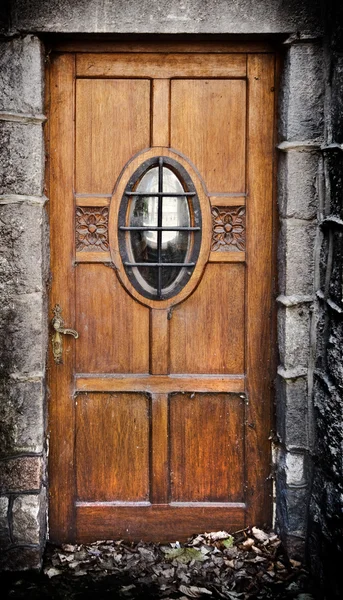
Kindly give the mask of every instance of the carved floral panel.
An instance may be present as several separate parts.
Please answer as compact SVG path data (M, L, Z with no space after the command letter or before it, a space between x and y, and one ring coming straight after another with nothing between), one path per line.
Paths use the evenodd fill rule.
M108 207L91 208L85 207L76 207L76 251L109 251L108 230L108 217L109 211Z
M245 251L246 232L245 221L245 207L212 207L212 242L211 247L212 251Z

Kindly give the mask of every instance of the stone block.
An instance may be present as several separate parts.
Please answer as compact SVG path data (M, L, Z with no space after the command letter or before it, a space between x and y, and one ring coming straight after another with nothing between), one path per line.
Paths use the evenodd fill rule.
M32 547L27 547L18 546L9 548L7 551L0 553L0 570L11 571L40 570L42 565L42 554L43 548L38 546Z
M288 486L304 486L306 479L305 458L304 454L291 452L287 452L285 458L286 478L286 482Z
M10 379L0 379L0 456L12 455L22 453L39 453L43 451L45 427L44 410L44 396L45 392L43 380L33 381L14 381Z
M43 459L39 456L31 456L27 457L13 458L0 461L0 489L2 493L10 492L10 493L31 491L40 489L42 482L42 473Z
M7 34L10 28L10 4L11 0L3 0L3 1L0 6L0 34Z
M331 125L333 134L333 138L336 143L343 144L343 55L336 55L332 67L333 71L332 78L331 107ZM343 26L341 32L343 33ZM341 11L343 13L342 8Z
M0 145L1 149L0 160L0 194L10 194L41 195L43 189L44 167L43 133L41 124L27 124L7 122L0 122Z
M331 317L329 337L327 347L327 363L328 375L334 382L337 388L342 390L343 394L343 362L342 358L343 338L343 324L342 315L336 315L335 319L333 314Z
M290 380L286 380L279 376L277 377L276 394L277 432L282 443L288 448L307 448L308 442L308 433L307 416L308 412L307 387L306 377Z
M266 0L262 3L251 0L242 0L238 2L198 0L162 0L152 5L151 0L142 0L138 2L134 0L107 2L100 0L31 0L28 4L27 0L13 0L12 24L13 30L50 32L139 33L278 33L282 32L286 34L293 31L304 31L314 34L320 33L322 28L319 0Z
M0 45L0 111L30 114L41 114L43 109L43 93L44 71L42 44L38 38L31 35L28 35L22 38L16 38L6 41L2 41Z
M2 377L8 377L13 374L40 374L44 371L47 345L47 338L46 299L41 292L20 295L3 301L2 310L0 314L0 335L2 342L0 349L0 370Z
M343 220L342 185L343 187L343 150L335 148L337 149L326 151L324 152L325 182L327 190L327 195L329 199L330 205L327 216L331 215Z
M42 536L42 525L44 520L45 508L45 498L42 493L38 495L30 494L15 497L13 502L12 513L12 521L13 539L15 543L28 544L39 544Z
M306 540L304 536L297 536L288 534L284 536L283 540L284 547L289 558L297 560L304 563L306 555Z
M12 203L0 205L1 218L0 225L0 293L1 297L18 294L42 292L45 287L47 276L46 256L48 256L48 248L45 237L46 219L46 209L39 205L31 205L25 203Z
M338 229L333 231L333 244L332 267L329 288L329 295L331 299L337 307L336 311L334 309L333 316L336 312L337 317L342 316L343 312L343 228L340 232Z
M308 304L286 307L280 306L278 310L278 344L281 363L286 370L302 367L306 368L308 364L309 350L309 340L310 318L311 313Z
M343 412L342 395L341 390L333 385L327 375L320 376L317 374L314 387L314 401L316 422L317 438L316 451L318 464L323 472L326 474L327 478L334 481L338 479L342 482L343 476Z
M278 168L279 169L278 186L279 212L281 217L292 217L300 219L312 219L316 217L318 200L317 185L317 174L319 157L317 152L310 152L288 151L290 152L280 152Z
M309 498L309 491L306 486L303 488L296 489L294 488L285 490L287 514L288 533L302 537L305 537L307 526L307 510Z
M312 295L314 290L313 284L314 270L314 244L316 232L316 222L290 218L287 219L281 219L278 254L279 270L279 285L280 293L286 295Z
M1 551L5 548L10 544L10 535L8 517L8 513L9 499L4 496L0 498L0 549Z
M323 126L324 94L323 51L320 44L302 43L292 45L289 49L285 64L281 86L279 131L281 140L294 141L322 141L324 133Z

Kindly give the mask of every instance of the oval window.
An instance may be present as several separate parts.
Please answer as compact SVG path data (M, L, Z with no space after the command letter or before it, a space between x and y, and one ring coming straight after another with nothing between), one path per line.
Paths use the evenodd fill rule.
M191 277L199 254L201 238L201 215L199 202L194 185L186 171L179 163L167 157L154 157L141 165L132 176L124 192L119 212L119 246L126 273L135 288L146 298L164 300L177 294Z

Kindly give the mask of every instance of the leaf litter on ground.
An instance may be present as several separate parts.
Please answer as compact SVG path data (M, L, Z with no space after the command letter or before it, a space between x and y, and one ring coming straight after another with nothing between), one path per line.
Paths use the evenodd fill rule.
M97 598L106 600L147 598L169 600L188 600L192 598L203 598L237 600L303 600L314 600L314 594L308 574L299 561L287 558L280 541L274 531L265 531L255 526L233 533L222 531L197 534L183 544L176 542L167 544L139 543L105 540L88 544L65 544L60 547L51 545L47 548L42 575L18 574L8 575L7 598L14 600L62 599L75 600Z

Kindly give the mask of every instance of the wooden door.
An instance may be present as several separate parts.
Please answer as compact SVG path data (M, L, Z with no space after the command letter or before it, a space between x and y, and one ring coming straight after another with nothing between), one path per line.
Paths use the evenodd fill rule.
M272 181L274 86L274 57L272 53L227 50L203 51L198 47L176 52L159 50L138 51L65 53L53 54L50 71L50 204L52 283L50 298L51 319L55 305L60 305L65 326L78 330L78 339L63 334L63 359L56 364L50 348L50 475L50 534L53 541L112 539L181 540L196 532L222 529L234 531L248 525L271 522L270 441L272 226ZM172 165L183 186L189 213L187 247L200 246L189 269L183 268L179 286L165 296L142 292L124 258L121 244L131 244L132 232L127 222L138 172L158 160Z

